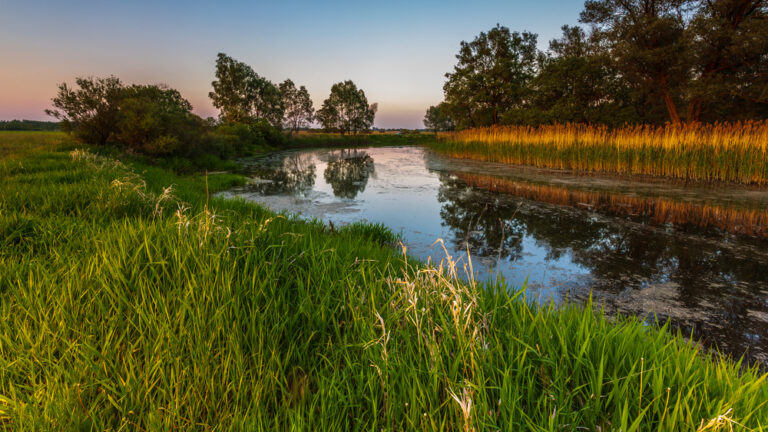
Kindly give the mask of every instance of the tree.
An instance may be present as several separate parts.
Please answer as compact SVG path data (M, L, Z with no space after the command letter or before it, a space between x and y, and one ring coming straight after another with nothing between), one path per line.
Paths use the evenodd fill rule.
M444 86L445 101L449 104L451 116L460 128L499 124L506 111L522 108L529 94L528 84L535 74L538 52L536 48L537 35L526 32L510 32L508 28L498 25L486 33L482 32L470 43L462 41L457 63L453 72L446 74L447 81Z
M436 133L439 131L453 130L454 125L452 120L448 113L448 109L445 102L442 102L436 106L430 106L427 110L423 122L426 128L432 130Z
M378 105L374 103L369 105L363 89L358 89L351 80L333 84L329 98L324 101L322 107L317 113L317 118L326 130L338 131L342 134L350 132L356 133L362 131L369 130L373 124Z
M58 85L58 93L52 100L55 109L45 109L46 113L61 121L62 129L73 133L77 137L87 143L92 144L104 145L108 142L117 128L119 105L123 89L123 85L118 78L112 76L105 78L86 78L80 77L76 79L77 89L72 89L65 83Z
M278 86L281 94L284 108L284 115L283 122L285 126L295 132L300 128L310 124L314 118L314 112L313 103L305 86L301 86L298 90L292 80L287 79Z
M531 109L538 111L538 118L541 122L552 123L574 122L597 123L617 125L638 120L636 112L633 107L627 86L620 78L618 72L612 63L609 52L602 47L594 34L587 35L581 27L566 25L562 27L563 34L561 38L550 41L549 50L546 57L542 59L538 74L531 82L533 93ZM529 118L537 117L530 114Z
M737 119L755 117L754 110L762 107L764 118L768 109L768 35L768 3L764 0L711 0L701 2L690 24L688 41L694 79L688 91L686 117L687 121L699 121L704 115L707 120L721 120L728 117Z
M116 139L133 152L157 156L162 156L181 153L188 154L199 140L203 129L203 120L191 113L192 106L178 91L161 85L134 85L123 89L116 132Z
M686 7L690 4L690 0L586 0L584 11L580 14L580 21L595 26L596 31L610 44L611 53L623 78L635 87L641 97L658 98L664 102L670 122L681 123L681 117L677 108L681 98L681 88L685 85L689 75L689 70L686 65L685 39L684 35L685 25L684 16Z
M251 67L224 54L219 52L216 63L216 80L212 82L213 90L209 95L215 107L221 110L220 119L227 123L249 122L260 119L265 119L276 128L281 126L283 115L283 104L279 89L272 83L266 79L259 76Z

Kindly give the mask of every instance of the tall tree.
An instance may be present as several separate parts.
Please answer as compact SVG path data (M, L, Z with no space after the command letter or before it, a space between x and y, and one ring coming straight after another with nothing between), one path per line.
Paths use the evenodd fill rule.
M694 80L689 90L686 113L688 121L699 121L704 114L708 120L715 120L730 116L735 118L755 116L749 109L760 106L768 112L768 33L768 3L764 0L705 0L698 3L698 8L689 27L690 51Z
M285 126L295 132L300 128L310 124L314 118L314 110L313 103L305 86L301 86L298 90L292 80L287 79L279 85L279 89L282 96L283 104L285 110L283 122Z
M123 85L117 77L111 76L106 78L77 78L76 83L79 88L73 89L63 83L58 86L58 93L52 100L55 109L46 109L46 113L61 121L62 129L73 133L80 139L87 143L105 145L116 130L119 116L119 105L123 90Z
M264 119L276 127L281 127L283 115L283 104L279 89L271 82L257 74L251 67L224 54L219 52L216 63L216 80L212 82L213 90L209 95L215 107L221 110L220 116L221 120L227 123L233 123L248 122L253 120Z
M533 90L532 107L541 112L539 120L546 123L561 122L579 122L617 124L636 121L637 115L630 102L627 86L620 78L610 59L610 54L593 34L587 34L581 27L564 25L562 29L563 33L561 38L550 41L548 54L542 61L538 75L531 83Z
M444 86L445 100L450 106L451 114L460 127L469 127L499 124L505 111L522 107L529 93L528 84L535 74L538 51L536 47L537 34L512 32L508 28L498 25L486 33L482 32L471 42L462 41L459 53L456 57L459 61L452 72L446 74L447 81Z
M427 110L423 122L426 128L435 132L441 131L452 130L454 127L453 121L450 116L445 102L442 102L436 106L430 106Z
M596 30L610 43L613 57L623 78L636 86L640 93L648 96L660 98L666 107L670 121L680 124L681 118L678 108L681 97L680 93L689 75L686 59L684 34L685 26L685 8L690 4L690 0L586 0L584 11L580 14L580 21L595 26Z
M322 107L317 113L317 118L323 125L325 129L337 131L343 134L350 132L356 133L370 129L373 124L378 105L374 103L370 106L363 90L358 88L351 80L333 84L329 98L324 101Z

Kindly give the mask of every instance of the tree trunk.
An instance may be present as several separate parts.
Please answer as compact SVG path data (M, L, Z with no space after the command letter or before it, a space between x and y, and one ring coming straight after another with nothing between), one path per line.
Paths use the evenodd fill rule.
M686 122L690 123L697 122L700 120L701 113L703 108L703 102L698 98L693 97L689 102L687 107L686 118Z
M681 121L677 108L670 92L666 88L662 92L664 101L669 114L670 120L673 124L680 125Z

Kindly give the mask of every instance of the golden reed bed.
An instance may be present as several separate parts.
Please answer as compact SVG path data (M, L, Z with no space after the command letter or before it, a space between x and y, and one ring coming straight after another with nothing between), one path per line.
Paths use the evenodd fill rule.
M501 126L440 133L433 146L436 151L455 157L468 158L519 165L524 165L589 172L602 172L646 175L707 182L716 181L763 185L768 184L768 121L750 121L734 123L669 125L663 126L629 126L613 129L602 126L579 124L552 125L535 127L525 126Z
M743 209L682 202L661 198L638 197L604 192L571 190L566 188L547 185L541 185L502 179L497 177L457 173L458 178L471 186L493 191L501 192L528 199L553 204L591 209L616 215L631 216L648 218L653 225L672 224L676 226L692 225L702 227L713 227L730 233L768 237L768 210Z

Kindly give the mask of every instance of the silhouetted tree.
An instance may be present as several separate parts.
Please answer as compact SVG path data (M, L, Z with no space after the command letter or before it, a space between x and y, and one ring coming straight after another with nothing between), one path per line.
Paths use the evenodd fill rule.
M324 101L322 107L317 113L317 118L326 130L338 131L342 134L350 132L355 133L368 130L372 127L378 106L376 103L369 105L363 89L358 89L351 80L333 84L329 98Z
M762 117L768 116L768 3L764 0L713 0L701 1L689 27L689 56L692 62L693 81L688 89L686 115L687 121L698 121L704 119L714 121L730 118L739 119L753 117L755 109L762 113Z
M78 138L89 144L103 145L108 142L117 129L119 105L123 90L123 85L117 77L112 76L105 78L77 78L76 83L79 88L72 89L65 83L59 84L57 96L52 99L54 109L46 109L46 113L61 121L62 130L71 132Z
M628 0L624 1L604 0L587 0L579 21L595 26L598 35L602 37L610 47L612 56L621 76L641 94L649 97L650 102L656 99L663 101L668 113L669 120L674 123L681 123L681 118L678 108L681 87L685 84L689 74L686 64L684 11L690 4L690 0Z
M257 74L251 67L224 54L219 52L216 63L216 80L212 82L213 90L209 95L215 107L221 110L220 116L221 120L227 123L249 122L255 120L264 119L277 128L281 126L283 117L283 102L279 89L271 82Z
M453 121L450 116L445 101L435 106L430 106L427 110L423 122L426 128L435 131L433 132L452 130L454 127Z
M295 132L300 128L305 126L312 122L314 118L314 110L312 101L306 88L302 85L298 90L292 80L288 79L279 85L279 89L282 96L284 111L284 117L283 122L285 126Z
M588 35L579 26L562 26L563 34L561 38L550 41L548 55L542 59L539 73L531 83L533 93L531 98L533 107L541 113L527 116L531 120L536 119L535 123L574 122L598 123L616 125L637 120L637 114L632 105L628 86L619 77L618 72L612 63L610 55L593 35Z
M510 32L508 28L498 25L487 33L483 32L470 43L462 41L459 53L456 57L458 61L453 72L446 74L447 80L444 86L445 99L450 110L450 115L460 128L500 124L503 115L509 111L522 108L530 92L529 83L535 74L538 51L536 47L537 34Z

